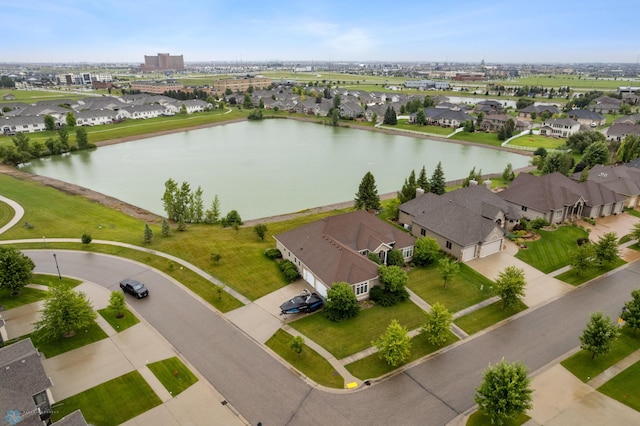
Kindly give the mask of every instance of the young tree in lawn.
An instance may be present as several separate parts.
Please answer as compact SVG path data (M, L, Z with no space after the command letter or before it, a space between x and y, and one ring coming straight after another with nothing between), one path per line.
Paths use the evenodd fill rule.
M378 348L379 357L393 367L397 367L406 361L410 355L411 343L411 339L408 334L406 327L402 326L397 320L393 319L385 331L377 340L371 343Z
M76 331L89 326L95 324L96 314L90 302L85 293L75 291L67 285L55 285L49 287L48 295L44 303L44 307L41 311L41 317L34 325L36 333L45 340L53 340L63 337L67 338L75 335Z
M446 190L445 191L446 185L445 178L442 167L441 162L438 163L432 175L430 182L430 188L431 192L440 195L444 194Z
M459 273L460 269L459 263L454 259L450 257L446 256L439 260L438 265L438 272L440 276L443 280L443 287L446 288L447 286L447 282L455 275Z
M619 328L617 324L613 322L609 316L601 312L596 312L591 315L586 327L579 339L581 343L580 348L591 353L593 359L598 355L603 355L608 353L611 349L612 344L619 334Z
M414 246L413 263L419 266L427 266L433 263L438 257L440 252L440 248L438 244L436 239L431 237L423 237L417 239Z
M143 240L145 244L148 244L152 242L153 238L153 232L147 223L145 226L143 234Z
M496 286L495 290L496 292L502 300L504 308L511 308L516 306L517 304L525 294L524 290L526 283L524 274L524 270L515 266L507 266L504 270L500 272L498 277L495 282Z
M358 192L356 193L355 200L355 208L358 210L379 210L381 206L380 204L380 200L377 189L374 176L368 171L364 176L359 186Z
M301 356L303 351L304 345L304 338L301 336L294 336L290 342L289 346L297 355L299 357Z
M333 284L331 288L327 292L327 297L324 309L323 310L325 316L332 321L337 322L351 318L357 315L360 310L356 296L349 284L345 282L338 282Z
M636 330L640 328L640 289L636 289L631 292L632 299L626 302L625 303L623 310L621 314L621 318L625 321L627 326L633 329L633 333L635 334Z
M260 241L264 241L267 231L267 225L263 223L259 223L254 226L254 231L260 240Z
M86 129L83 127L77 127L75 131L76 137L76 143L78 148L81 149L86 149L90 147L90 146Z
M515 418L532 408L532 391L527 367L519 362L509 363L503 359L499 363L489 366L483 373L483 379L481 383L476 389L475 401L484 414L489 418L492 424L502 425L505 420Z
M73 113L71 112L67 112L66 117L66 125L71 128L75 127L76 125L76 119Z
M195 192L190 193L189 208L191 220L194 223L200 223L203 221L204 213L203 190L199 185Z
M112 312L117 318L123 318L126 307L125 306L125 297L123 291L112 291L109 300L108 310Z
M605 265L613 263L619 256L619 249L617 241L617 236L615 232L610 232L601 236L595 244L594 253L596 261L601 265Z
M220 203L218 195L216 194L212 202L211 208L206 211L205 216L205 223L212 224L218 224L220 220L220 214L221 216L220 207Z
M579 246L571 252L570 251L569 257L571 270L579 276L593 267L594 247L592 243L587 242Z
M35 267L34 263L30 258L14 247L0 246L0 287L9 290L11 296L15 296L20 294L21 290L32 279L32 272Z
M163 218L162 223L161 231L161 235L164 237L168 237L170 234L170 226L167 220Z
M48 114L44 117L45 130L48 131L55 131L56 124L55 119L54 117Z
M178 220L178 214L176 202L176 199L178 191L178 187L177 182L170 178L165 183L165 191L162 198L163 203L163 207L167 215L170 220Z
M448 311L444 305L439 302L436 302L432 304L430 311L426 313L426 319L422 326L422 332L427 334L427 338L432 345L442 345L447 339L452 321L453 315Z
M69 150L69 138L68 131L66 126L62 126L58 131L58 140L61 148L61 152L68 152Z

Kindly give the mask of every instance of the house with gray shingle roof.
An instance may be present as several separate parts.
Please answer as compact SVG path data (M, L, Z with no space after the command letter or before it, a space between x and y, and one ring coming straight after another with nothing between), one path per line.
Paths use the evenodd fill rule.
M545 120L540 128L540 134L548 136L566 138L580 131L580 123L572 119L567 118L559 119L554 118Z
M10 345L0 348L0 412L6 421L11 424L30 425L44 425L51 415L51 406L52 396L49 389L52 385L51 380L47 377L41 361L39 353L34 346L30 337Z
M603 125L606 123L606 118L599 113L593 111L581 109L576 109L568 112L567 114L568 118L573 119L577 121L581 124L586 126L595 127Z
M379 283L378 264L368 258L370 253L377 255L383 264L386 264L388 254L393 248L401 251L406 262L412 258L415 239L411 235L365 211L359 210L349 213L328 217L273 236L284 258L294 263L303 279L308 283L322 296L326 297L328 289L336 282L349 282L359 301L368 298L370 289Z
M613 123L606 131L606 136L607 140L614 141L622 141L629 135L640 136L640 124L624 123Z
M0 132L5 135L13 135L17 133L30 133L44 131L46 128L44 121L44 116L18 116L16 117L0 117Z
M557 106L553 105L537 105L533 104L535 105L530 105L524 108L520 109L518 113L518 117L525 119L532 119L532 113L535 113L539 117L543 112L547 112L551 116L555 114L559 114L560 110Z
M617 193L625 198L624 206L628 208L636 208L640 203L640 169L624 165L594 165L588 172L588 181L592 181L600 184ZM570 176L576 180L580 180L580 172Z
M108 109L102 110L83 110L75 113L76 125L81 126L90 126L106 124L110 124L117 119L118 113L115 111Z
M434 237L442 250L462 261L466 261L499 252L503 249L504 231L513 227L521 217L519 211L482 185L474 185L439 195L429 193L423 194L399 206L399 223L410 229L412 234L417 237Z

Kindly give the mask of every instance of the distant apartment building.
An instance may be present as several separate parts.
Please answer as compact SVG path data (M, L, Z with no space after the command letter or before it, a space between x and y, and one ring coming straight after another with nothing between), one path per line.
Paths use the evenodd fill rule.
M445 81L421 80L407 80L404 84L405 88L410 88L422 90L431 89L444 90L448 90L450 87L450 83Z
M111 74L103 73L86 73L74 74L68 73L70 74L62 74L56 75L56 79L58 84L67 85L88 85L94 82L102 82L104 83L113 81Z
M486 77L484 73L465 72L458 72L453 78L453 80L458 81L482 81L486 79Z
M159 94L163 94L164 92L173 90L178 91L183 89L184 85L176 80L156 81L145 81L141 80L139 81L135 81L130 84L131 90L138 90L142 93Z
M168 53L159 53L155 56L144 55L145 63L141 65L141 72L153 72L173 70L176 71L185 71L183 55L175 55L173 56Z
M262 77L238 77L240 78L215 80L213 83L213 91L219 94L224 94L228 88L234 93L246 92L250 86L257 90L262 89L266 89L270 86L272 82L270 78Z

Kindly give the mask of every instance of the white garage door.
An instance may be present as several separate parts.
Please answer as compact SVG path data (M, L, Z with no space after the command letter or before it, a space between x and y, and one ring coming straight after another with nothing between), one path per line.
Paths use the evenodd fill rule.
M475 247L477 246L471 246L463 249L461 259L463 262L468 261L473 259L475 255Z
M493 241L482 245L480 251L480 257L484 257L494 253L500 252L503 240L499 239L500 240Z
M327 289L323 283L319 280L316 280L316 287L315 285L316 292L324 298L328 297L327 296Z

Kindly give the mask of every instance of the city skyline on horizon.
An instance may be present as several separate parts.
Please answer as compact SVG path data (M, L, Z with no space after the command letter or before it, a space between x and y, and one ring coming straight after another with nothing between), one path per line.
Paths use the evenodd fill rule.
M0 0L4 17L5 33L11 35L11 42L4 45L0 63L116 63L139 64L144 62L144 56L165 53L184 56L185 63L227 62L325 62L471 63L540 64L601 63L639 63L640 47L630 35L640 4L633 0L620 0L613 9L593 0L585 0L577 7L547 0L525 7L517 2L499 0L489 4L475 0L460 0L454 8L445 8L432 1L408 6L400 10L377 7L381 1L344 3L328 0L321 5L305 3L303 8L293 1L265 2L240 8L222 1L195 0L179 9L165 0L137 2L133 4L115 0L106 9L103 5L66 0L50 3L37 0L26 4Z

